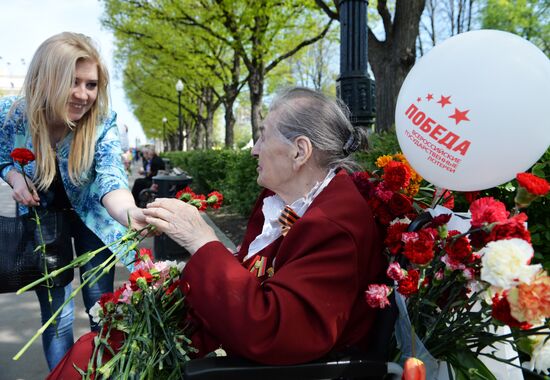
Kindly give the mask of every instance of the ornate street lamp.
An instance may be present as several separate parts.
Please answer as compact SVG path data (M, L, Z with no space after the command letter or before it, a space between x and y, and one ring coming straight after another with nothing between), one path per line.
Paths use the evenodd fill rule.
M370 126L374 121L376 113L375 100L375 84L368 72L368 51L367 0L342 0L339 7L341 30L340 66L340 75L337 81L337 95L350 109L352 116L351 120L354 125L365 126Z
M178 94L178 111L179 133L179 144L178 148L181 152L183 149L183 124L181 108L181 94L184 88L184 85L180 78L176 84L176 90Z
M166 150L166 124L168 119L165 117L162 118L163 128L162 132L163 138L163 152L167 151Z

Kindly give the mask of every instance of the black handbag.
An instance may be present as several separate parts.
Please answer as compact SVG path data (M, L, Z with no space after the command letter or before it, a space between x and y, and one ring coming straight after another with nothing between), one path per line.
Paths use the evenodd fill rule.
M36 211L40 221L40 231L37 227L34 210L30 209L26 215L11 217L0 216L0 293L14 292L40 278L44 276L46 264L48 273L67 265L73 260L73 252L71 238L69 231L69 224L68 211L37 207ZM49 281L49 285L64 286L71 282L74 276L74 269L70 268L60 274ZM46 245L45 255L37 248L42 242ZM43 282L39 287L47 284Z

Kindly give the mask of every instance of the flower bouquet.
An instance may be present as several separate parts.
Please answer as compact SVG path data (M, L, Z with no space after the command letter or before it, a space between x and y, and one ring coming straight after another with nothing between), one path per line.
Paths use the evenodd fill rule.
M184 334L185 326L180 326L176 323L183 320L185 316L183 296L178 289L178 281L183 265L172 262L152 263L151 254L140 255L135 253L140 242L155 231L155 226L149 225L137 231L130 225L126 234L116 241L93 251L87 252L74 259L69 265L46 274L40 279L20 289L17 294L44 283L66 270L84 265L100 252L108 248L112 250L112 255L95 268L83 274L83 281L14 357L17 361L38 337L53 323L64 308L86 284L97 282L102 275L107 273L123 258L131 254L135 255L134 266L129 282L112 294L103 295L93 312L96 320L100 320L104 326L96 341L96 350L92 364L101 363L105 356L114 356L105 366L97 366L104 378L109 378L109 373L122 372L127 379L145 369L141 365L151 365L153 369L167 372L167 379L179 373L180 366L188 353L193 350ZM176 194L176 198L195 206L201 211L209 207L218 209L223 201L223 195L215 190L206 196L194 193L188 186ZM115 355L116 342L129 342L122 345L122 351ZM90 373L84 372L86 376L91 377ZM151 374L143 378L152 378ZM118 339L112 339L115 334Z
M446 191L416 185L420 179L401 155L379 157L377 164L380 170L373 173L356 173L354 179L372 207L378 221L387 228L385 239L386 253L389 261L387 275L394 285L372 284L366 292L366 301L371 307L382 308L389 306L388 296L394 291L401 317L396 325L397 350L402 360L415 356L425 362L429 378L437 378L438 362L448 362L448 369L457 379L495 379L494 369L501 363L519 368L517 348L530 355L529 369L547 374L550 366L550 278L540 265L529 263L534 254L526 224L527 216L519 210L535 198L546 194L550 188L546 181L527 173L518 174L519 189L514 210L510 214L503 203L490 197L480 198L472 201L468 216L452 213L453 195ZM411 223L417 224L417 215L430 211L431 217L411 232ZM448 208L441 207L438 203L444 203Z
M116 374L119 379L143 378L182 379L182 366L189 358L188 354L194 351L189 340L186 336L187 325L181 321L185 311L184 295L180 286L180 277L184 264L173 261L163 261L153 262L151 251L142 248L136 256L134 270L127 281L113 293L103 294L101 298L90 311L93 320L101 326L101 330L94 340L94 350L86 371L78 369L84 379L107 379Z

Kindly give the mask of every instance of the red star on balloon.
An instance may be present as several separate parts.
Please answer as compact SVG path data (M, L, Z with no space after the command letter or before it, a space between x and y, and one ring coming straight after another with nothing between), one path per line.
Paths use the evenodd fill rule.
M426 97L427 100L430 101L433 99L433 94L429 93L428 93Z
M445 96L441 95L441 97L439 101L436 102L440 104L441 104L442 108L444 108L447 104L451 104L450 97L452 96Z
M470 120L466 115L469 111L470 110L459 111L456 107L453 115L449 116L449 118L451 118L455 119L455 122L457 126L461 121L470 121Z
M417 100L417 102L421 102L422 98L420 97L418 97Z

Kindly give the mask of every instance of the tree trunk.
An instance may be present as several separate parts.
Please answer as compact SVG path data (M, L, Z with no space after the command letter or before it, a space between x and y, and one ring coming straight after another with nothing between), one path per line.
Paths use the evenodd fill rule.
M263 86L264 82L263 71L263 66L262 68L258 68L250 72L248 83L250 92L251 112L251 121L252 133L253 141L256 142L259 137L259 129L261 121L261 112L263 96Z
M194 133L193 138L193 149L196 150L200 149L203 141L204 128L203 130L204 121L202 116L204 108L204 104L200 97L197 100L197 115Z
M383 19L386 37L385 41L379 41L369 28L369 61L375 77L376 83L377 112L376 119L376 128L377 132L390 130L395 122L395 107L400 88L406 76L415 62L416 42L419 32L419 21L425 5L425 0L397 0L395 7L395 13L393 21L389 18L389 13L385 1L379 0L378 5L378 11Z
M190 150L191 136L191 123L188 121L186 121L184 125L184 139L186 150Z
M236 120L233 109L234 103L239 93L240 67L240 58L236 52L234 52L233 64L231 72L231 83L224 86L225 127L225 147L231 150L234 146L234 128Z
M236 98L229 98L224 102L225 112L225 148L230 149L234 148L234 128L236 120L233 109L234 103Z

